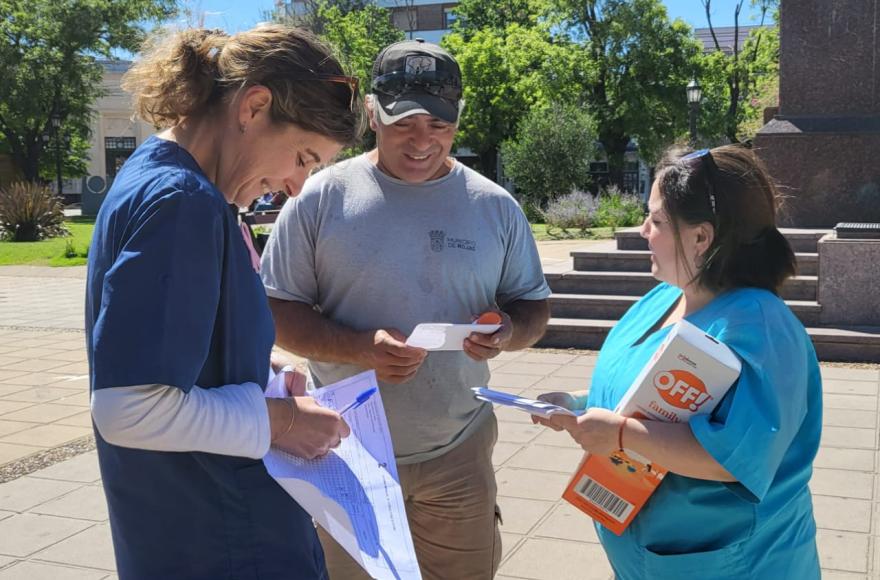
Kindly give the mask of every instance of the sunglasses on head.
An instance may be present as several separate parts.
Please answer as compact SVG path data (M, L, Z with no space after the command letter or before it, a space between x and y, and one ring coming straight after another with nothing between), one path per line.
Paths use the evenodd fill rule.
M439 75L433 71L429 71L418 73L410 73L399 71L395 71L375 78L372 83L373 92L395 97L411 92L422 92L451 101L460 101L462 94L462 89L458 79L445 74Z
M706 190L709 202L713 215L717 215L716 206L716 191L714 186L713 175L717 173L718 169L709 149L703 149L693 152L682 157L680 161L689 162L696 159L703 166L705 177Z
M359 95L359 78L351 76L317 73L310 74L312 75L294 76L289 78L296 81L318 81L343 84L347 85L350 91L350 97L349 110L354 112L355 103Z

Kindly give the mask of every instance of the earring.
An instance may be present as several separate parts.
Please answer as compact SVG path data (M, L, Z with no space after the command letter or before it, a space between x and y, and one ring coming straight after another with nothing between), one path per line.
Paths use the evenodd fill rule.
M242 123L241 125L240 123L239 129L241 134L245 134L247 128L246 124Z

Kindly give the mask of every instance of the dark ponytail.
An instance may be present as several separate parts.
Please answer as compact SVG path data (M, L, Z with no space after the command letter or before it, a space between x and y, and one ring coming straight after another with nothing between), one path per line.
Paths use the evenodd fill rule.
M778 193L763 164L750 149L740 146L725 146L710 150L711 162L700 158L668 160L658 172L657 181L666 211L672 219L679 256L683 256L678 228L682 224L694 225L708 222L714 226L714 238L692 278L693 282L716 292L737 287L753 287L766 289L778 294L785 280L796 273L796 260L790 244L776 226L776 215L778 207ZM709 200L712 194L715 199L715 210Z

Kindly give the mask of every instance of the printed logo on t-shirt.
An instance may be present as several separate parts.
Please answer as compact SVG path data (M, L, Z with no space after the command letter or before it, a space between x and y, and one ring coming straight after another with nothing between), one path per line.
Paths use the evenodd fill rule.
M430 247L433 252L441 252L444 246L445 232L444 230L433 230L429 232L430 240Z

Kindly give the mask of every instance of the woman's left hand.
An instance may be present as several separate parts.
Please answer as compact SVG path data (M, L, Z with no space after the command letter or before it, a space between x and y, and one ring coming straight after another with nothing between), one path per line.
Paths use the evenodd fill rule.
M290 371L285 374L285 387L290 397L300 397L305 396L307 383L307 366L303 363L299 363L294 367L293 371Z
M550 421L567 430L570 436L587 452L602 455L609 455L619 449L618 437L621 424L624 420L624 417L609 410L595 407L589 409L586 413L576 418L562 415L555 415Z

